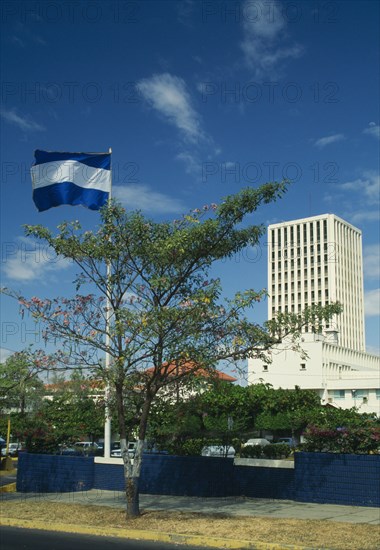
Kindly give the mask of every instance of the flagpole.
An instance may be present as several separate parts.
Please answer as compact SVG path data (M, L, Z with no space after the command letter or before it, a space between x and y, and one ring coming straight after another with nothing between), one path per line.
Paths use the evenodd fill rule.
M111 304L110 295L111 265L107 260L107 270L106 274L107 280L107 289L106 312L106 336L105 341L107 350L105 357L105 366L107 372L109 370L111 359L110 354L108 351L111 343L110 332ZM109 405L110 388L108 382L107 382L105 390L105 413L104 436L104 458L110 458L111 446L111 419ZM111 166L111 181L109 197L109 205L112 198L112 164ZM112 149L110 146L109 152L111 155Z

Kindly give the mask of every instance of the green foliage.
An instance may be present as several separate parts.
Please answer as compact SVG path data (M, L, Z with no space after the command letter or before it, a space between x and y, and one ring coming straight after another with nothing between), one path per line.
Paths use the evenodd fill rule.
M189 439L183 442L183 444L177 448L177 455L199 456L205 444L205 440L200 438L195 438L193 439Z
M291 450L290 446L284 443L275 443L263 447L263 457L270 459L281 459L286 458L291 455Z
M304 433L306 441L302 446L302 450L313 452L327 452L360 454L374 452L378 452L380 448L380 420L375 415L367 414L360 414L355 408L349 409L341 409L330 407L322 407L317 411L315 411L314 417Z
M306 442L302 445L302 450L310 452L325 452L340 453L359 454L378 453L380 448L380 425L368 424L367 426L355 427L339 427L334 429L323 427L309 426L305 433Z
M356 408L344 409L327 406L312 409L308 417L308 423L318 427L324 427L334 429L341 426L352 427L359 427L366 426L373 423L379 423L379 420L375 414L359 413Z
M6 360L5 363L0 363L0 405L2 413L17 412L22 415L28 411L36 410L40 405L43 394L44 384L38 377L36 369L28 354L28 350L24 351L15 353Z
M287 458L291 453L291 448L287 444L281 443L274 443L276 444L264 445L266 446L258 445L248 445L241 448L240 455L241 458L259 458L276 459L280 459Z
M225 198L219 206L213 204L194 211L173 222L154 222L139 212L128 212L112 201L100 211L101 223L96 231L82 231L79 222L65 222L59 225L57 235L42 226L26 226L26 233L51 246L57 255L73 260L80 270L75 282L77 294L70 298L42 299L38 297L27 298L5 288L5 293L18 299L21 315L28 314L41 323L45 340L53 345L59 340L61 347L48 357L43 349L34 363L38 368L77 368L84 364L112 388L120 438L126 439L131 426L137 427L139 441L146 439L151 407L160 391L200 370L212 373L218 361L225 360L233 362L250 357L266 359L268 349L286 335L296 343L301 326L306 323L317 327L321 322L340 312L340 304L311 308L299 315L280 315L264 326L251 321L248 313L267 293L250 289L239 292L230 300L221 300L222 289L220 281L209 278L211 265L216 261L231 257L249 245L257 245L266 227L247 224L247 217L259 208L280 198L286 190L287 182L273 182L255 188L247 188ZM180 429L192 438L196 426L204 427L203 417L195 409L189 425L183 418ZM232 411L225 410L218 427L215 420L210 428L221 437L229 436L225 426ZM126 456L126 473L129 478L139 478L141 461L135 460L132 465ZM131 415L125 395L139 394ZM242 430L250 413L231 419ZM110 367L105 369L102 359L105 351L110 357ZM92 294L79 294L85 285L91 285ZM167 367L174 363L178 367L174 375ZM181 367L192 360L192 368L186 370ZM233 397L232 401L246 398L242 395ZM107 276L107 265L112 275Z
M242 446L240 453L239 453L241 458L262 458L263 454L263 449L264 447L260 445L247 445L243 447Z

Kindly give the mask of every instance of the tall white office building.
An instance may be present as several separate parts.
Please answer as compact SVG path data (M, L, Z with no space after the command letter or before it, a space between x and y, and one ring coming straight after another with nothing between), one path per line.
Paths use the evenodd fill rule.
M335 215L326 214L270 225L268 229L268 319L272 318L277 312L300 312L313 303L324 305L338 301L344 306L342 314L334 318L322 328L322 332L314 333L311 327L304 327L300 345L306 356L294 350L290 342L285 341L271 349L267 361L256 359L248 359L248 383L266 382L276 387L292 389L296 386L317 391L323 403L345 408L356 406L363 412L374 412L380 415L380 357L365 353L364 301L362 247L361 231Z
M341 346L359 351L365 351L364 318L363 266L362 257L362 238L361 231L333 214L326 214L318 216L270 225L268 229L269 246L268 263L268 316L269 320L277 311L301 312L306 306L314 303L323 305L338 301L343 304L343 313L332 320L330 324L324 327L324 335L336 340Z

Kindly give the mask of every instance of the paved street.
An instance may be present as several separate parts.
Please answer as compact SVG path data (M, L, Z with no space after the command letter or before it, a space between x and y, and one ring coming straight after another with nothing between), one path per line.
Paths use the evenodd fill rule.
M7 527L2 527L0 543L1 550L41 550L66 550L70 548L77 550L172 550L179 549L177 545L158 542L140 541L128 539L124 538L120 539L112 537L99 537L91 535L83 535L46 531L40 531L28 529L23 529ZM202 550L201 547L186 546L186 550Z
M0 477L0 487L7 485L11 483L15 483L17 474L16 472L12 473L13 472L8 473L3 471L1 476Z

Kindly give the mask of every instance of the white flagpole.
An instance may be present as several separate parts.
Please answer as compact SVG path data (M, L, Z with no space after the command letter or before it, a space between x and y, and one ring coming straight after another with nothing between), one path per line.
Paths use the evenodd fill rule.
M104 437L104 458L110 458L111 446L111 419L108 400L109 400L110 390L108 381L105 390L105 414ZM111 345L110 330L111 306L109 295L110 290L111 266L110 262L107 262L107 289L106 312L106 337L105 341L107 349ZM105 367L107 371L110 366L110 354L106 351L105 360ZM112 164L111 167L111 181L109 197L109 201L111 201L112 195ZM112 148L109 148L109 153L112 154Z

